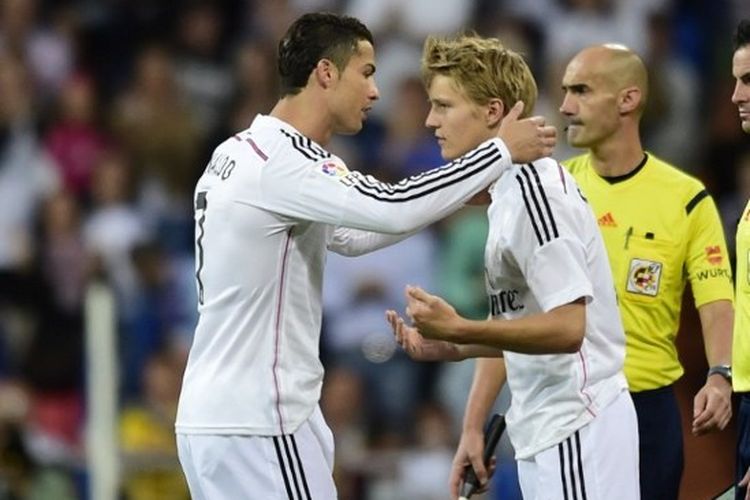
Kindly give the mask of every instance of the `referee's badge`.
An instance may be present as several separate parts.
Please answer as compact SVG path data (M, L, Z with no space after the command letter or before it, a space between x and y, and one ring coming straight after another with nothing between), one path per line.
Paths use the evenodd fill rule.
M633 293L650 296L656 296L658 292L661 274L663 266L662 263L643 259L633 258L630 263L626 291Z

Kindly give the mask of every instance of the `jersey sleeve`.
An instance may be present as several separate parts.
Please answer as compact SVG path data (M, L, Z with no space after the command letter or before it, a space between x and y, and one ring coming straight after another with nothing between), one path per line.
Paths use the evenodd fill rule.
M394 234L388 234L343 227L338 227L333 231L327 247L329 250L344 256L359 256L397 243L421 230L420 228L413 232Z
M686 260L686 269L694 297L696 307L718 300L733 300L733 288L730 264L722 225L715 203L707 191L703 190L692 198L686 207L687 215L689 219L688 230L688 242Z
M261 175L260 196L245 200L249 204L292 218L391 234L408 233L444 217L461 207L473 194L486 187L511 165L510 153L500 139L491 139L457 160L437 168L405 179L395 184L381 182L371 176L349 171L344 163L336 157L311 157L309 162L288 162L284 165L268 164Z
M520 193L520 214L513 242L513 255L536 301L545 312L584 297L588 303L593 296L593 288L587 269L587 247L585 225L581 219L583 215L580 199L566 201L565 197L579 196L572 183L565 189L551 188L542 184L531 167L523 167L516 179Z

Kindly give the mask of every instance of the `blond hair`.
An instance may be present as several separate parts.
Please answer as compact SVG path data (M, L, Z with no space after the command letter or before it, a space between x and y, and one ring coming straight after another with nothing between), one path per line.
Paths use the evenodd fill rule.
M424 45L421 67L424 85L427 89L436 75L448 76L475 103L482 105L496 98L502 100L506 114L519 99L525 103L523 116L528 116L533 110L537 97L537 86L531 71L521 55L504 47L497 38L484 38L474 34L465 34L452 38L428 37Z

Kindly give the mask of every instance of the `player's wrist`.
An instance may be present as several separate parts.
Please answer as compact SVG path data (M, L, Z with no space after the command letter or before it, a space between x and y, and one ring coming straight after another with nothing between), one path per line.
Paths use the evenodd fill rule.
M731 386L732 380L732 372L731 365L727 364L721 364L710 367L707 373L707 381L717 381L722 379L726 382Z

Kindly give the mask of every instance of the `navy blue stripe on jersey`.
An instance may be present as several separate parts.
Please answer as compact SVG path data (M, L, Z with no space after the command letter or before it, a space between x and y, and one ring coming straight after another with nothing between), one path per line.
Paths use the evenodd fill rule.
M395 184L385 184L372 177L367 177L360 174L352 176L357 180L357 184L370 192L385 193L392 194L409 192L416 188L426 186L456 174L480 164L485 165L493 163L498 155L499 151L492 143L485 146L441 167L409 177ZM487 162L488 158L494 158Z
M527 191L527 188L521 175L516 175L516 179L519 184L524 202L526 209L528 215L540 246L544 243L543 239L536 222Z
M439 175L415 181L408 179L396 185L392 185L366 179L355 171L349 176L355 180L354 188L364 195L380 201L389 202L404 202L425 196L439 190L443 189L481 172L502 158L501 152L497 150L474 161L456 165L453 169L445 170Z
M311 500L312 498L308 485L300 457L298 449L294 435L290 435L291 440L293 449L297 464L300 473L302 484L308 500Z
M560 466L560 470L561 482L563 493L563 499L568 500L568 491L565 472L565 460L564 455L563 444L562 442L558 444L558 451Z
M704 189L697 194L690 200L686 206L686 214L689 215L692 211L698 204L702 200L710 196L708 192Z
M532 162L530 164L529 162L528 167L531 171L534 177L537 187L542 199L549 219L548 219L552 227L554 237L556 238L560 236L559 235L554 218L548 200L544 187L541 181L538 173Z
M290 133L283 129L280 129L282 133L289 138L294 148L309 160L314 161L330 158L331 154L313 143L310 139L297 133Z
M580 431L576 431L574 435L575 439L576 450L577 456L577 464L578 468L579 480L581 487L582 500L587 500L585 485L584 475L584 471L582 463L581 452Z
M293 493L289 481L283 458L278 441L280 439L276 436L273 436L272 438L274 445L278 462L280 467L285 487L289 500L294 500Z

